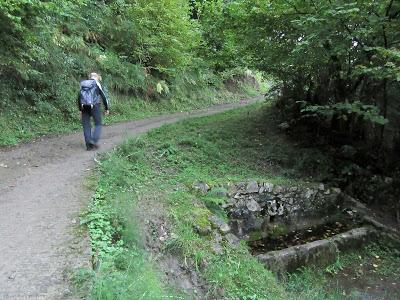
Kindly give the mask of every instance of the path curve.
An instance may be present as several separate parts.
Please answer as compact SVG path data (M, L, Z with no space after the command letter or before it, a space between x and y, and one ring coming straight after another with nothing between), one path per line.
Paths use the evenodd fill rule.
M74 298L66 278L67 271L79 267L90 266L90 249L88 239L76 233L78 214L87 204L90 198L90 192L82 186L85 178L94 165L93 159L95 152L84 151L82 133L78 132L73 134L42 138L14 148L0 150L0 299L70 299ZM250 100L244 100L239 103L219 105L206 109L194 111L190 113L176 113L104 127L101 143L101 151L107 151L127 137L142 133L150 129L191 117L205 116L243 106L262 99L258 97Z

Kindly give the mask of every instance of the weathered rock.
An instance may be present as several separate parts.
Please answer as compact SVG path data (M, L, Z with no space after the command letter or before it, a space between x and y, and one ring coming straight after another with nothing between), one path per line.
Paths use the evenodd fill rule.
M197 182L192 185L192 187L193 189L203 194L206 194L210 189L210 188L206 183L202 182Z
M314 190L307 188L305 192L304 197L305 199L309 200L315 197L316 193Z
M270 193L272 192L274 188L274 184L270 183L264 183L263 185L265 189L266 192Z
M260 210L262 210L260 205L253 199L250 199L246 204L247 209L252 212L262 211Z
M212 196L217 197L223 198L228 196L228 192L225 188L221 187L215 187L217 188L212 188L210 192Z
M246 188L248 183L244 182L240 182L235 185L237 193L237 194L241 194L245 193Z
M244 217L243 212L244 211L240 208L236 208L232 210L231 210L229 214L230 218L239 219L243 218Z
M200 226L196 224L195 226L194 224L194 229L198 234L202 236L206 236L210 234L212 232L212 228L209 226Z
M225 203L221 205L221 208L225 210L232 206L233 205L229 203Z
M223 234L227 234L231 229L230 227L226 222L214 215L213 215L208 218L208 219L213 227L217 229Z
M224 221L217 217L218 216L212 215L208 217L208 219L210 222L212 227L218 229L224 222Z
M230 232L231 231L231 227L227 224L226 223L222 225L219 229L222 234L226 234Z
M222 206L223 209L237 207L237 203L238 203L237 199L233 198L230 198L226 204L225 202Z
M267 201L267 206L268 210L267 211L269 216L274 216L278 214L276 213L278 213L276 200L270 200L272 201Z
M214 240L219 243L222 242L223 239L222 238L221 234L217 231L215 231L214 234Z
M284 122L278 125L278 127L279 129L284 130L288 130L290 127L290 125L286 122Z
M232 233L228 233L224 238L227 243L234 247L237 247L240 243L240 239L233 234Z
M284 214L284 206L283 205L279 205L278 208L277 213L280 217L281 216Z
M244 208L246 203L244 199L241 198L241 199L236 200L235 207L240 208Z
M219 244L221 243L215 242L214 242L212 246L212 249L214 253L219 255L223 253L223 249L221 245Z
M243 220L239 219L234 219L236 220L231 220L230 224L232 229L232 232L239 236L243 236Z
M245 192L247 194L254 193L258 193L259 189L258 183L255 181L251 181L247 184Z
M228 184L227 188L228 190L228 195L229 197L233 197L238 191L238 187L237 189L236 185L232 184Z
M274 186L273 191L274 194L277 195L282 194L284 192L284 188L282 186L276 185L278 186Z

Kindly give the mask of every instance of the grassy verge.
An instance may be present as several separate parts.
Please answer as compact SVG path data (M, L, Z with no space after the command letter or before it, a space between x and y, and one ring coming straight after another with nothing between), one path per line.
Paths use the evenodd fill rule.
M74 99L70 99L70 105L65 105L68 110L63 112L53 106L49 103L42 103L34 107L23 104L8 107L0 109L0 146L6 146L15 145L34 138L48 134L52 134L69 133L80 128L79 116ZM111 95L111 115L105 118L105 123L112 123L148 117L166 113L184 111L207 107L212 105L229 102L235 102L247 95L252 95L255 91L247 86L241 93L231 93L225 90L210 90L205 89L194 92L190 97L183 99L172 98L168 100L150 101L132 97L117 95Z
M208 117L193 119L155 129L136 139L128 140L104 158L99 166L100 177L92 203L82 220L89 228L97 271L93 275L91 294L94 299L162 299L166 297L179 299L193 297L165 284L165 277L154 267L161 257L169 254L179 257L187 266L196 270L207 284L207 291L196 291L212 298L239 299L289 299L298 295L308 296L307 290L316 278L302 276L293 277L286 285L277 281L274 276L249 254L247 247L243 244L236 248L222 242L222 254L213 250L214 242L213 237L207 234L199 234L196 228L209 226L208 216L213 213L225 216L219 206L220 198L200 195L191 188L194 182L203 181L214 187L250 179L283 183L309 184L304 179L321 171L321 162L330 159L316 149L305 148L293 143L277 128L274 111L268 102ZM149 232L148 222L164 218L168 220L168 233L155 254L144 250L149 244L159 242L159 235ZM332 295L332 290L314 289L315 298L321 295Z

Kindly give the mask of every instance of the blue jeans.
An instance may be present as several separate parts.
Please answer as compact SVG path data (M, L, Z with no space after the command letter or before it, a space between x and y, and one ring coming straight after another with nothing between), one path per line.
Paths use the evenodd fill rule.
M85 142L87 147L91 147L92 144L97 144L101 134L102 121L100 105L99 103L92 108L88 107L84 107L82 110L82 123L84 135ZM91 117L93 117L95 126L93 133L92 134Z

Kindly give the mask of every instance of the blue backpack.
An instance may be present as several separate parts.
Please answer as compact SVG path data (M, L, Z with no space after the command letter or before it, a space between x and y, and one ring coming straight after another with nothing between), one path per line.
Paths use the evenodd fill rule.
M80 91L80 102L81 106L89 106L92 108L98 101L98 94L97 90L98 86L95 80L85 80L80 83L81 88Z

